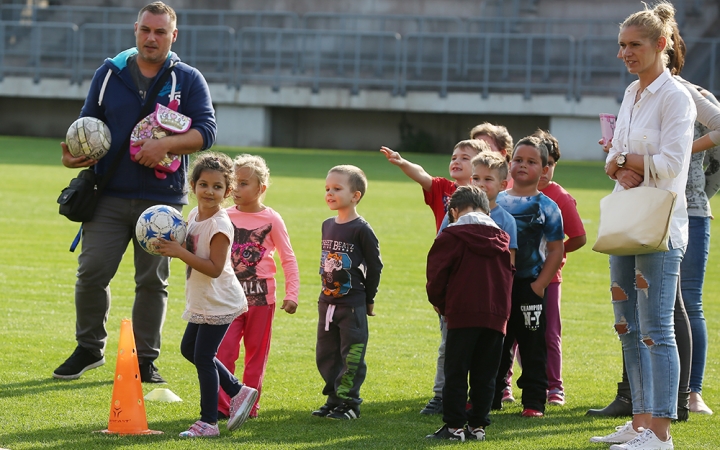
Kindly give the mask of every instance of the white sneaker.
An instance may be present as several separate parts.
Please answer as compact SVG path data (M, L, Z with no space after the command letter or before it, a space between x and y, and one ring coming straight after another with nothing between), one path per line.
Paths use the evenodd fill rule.
M627 421L625 425L616 427L616 431L615 432L605 436L598 436L589 438L591 443L599 443L622 444L634 439L640 435L644 429L641 428L640 431L635 431L632 425L632 421Z
M624 444L611 445L610 450L674 450L674 445L671 437L666 441L662 441L656 436L652 430L647 429L636 438Z

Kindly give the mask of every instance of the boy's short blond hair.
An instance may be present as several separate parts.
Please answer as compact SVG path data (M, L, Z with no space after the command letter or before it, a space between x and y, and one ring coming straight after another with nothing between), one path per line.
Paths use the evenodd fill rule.
M472 167L475 167L481 165L486 167L491 170L497 170L500 181L506 180L508 175L509 168L506 159L496 152L489 151L491 152L481 152L471 160Z
M463 140L457 143L454 148L453 151L459 148L469 148L476 151L478 154L486 151L490 152L491 150L489 146L486 142L479 140L471 139Z
M494 140L498 148L505 151L508 156L511 154L513 147L513 139L509 132L505 126L492 124L487 121L472 128L470 132L470 138L475 140L477 135L485 135Z
M351 165L340 165L332 167L328 172L328 176L331 173L340 173L348 176L350 188L353 192L360 192L361 196L358 202L360 201L366 192L368 183L367 178L363 171L358 167Z

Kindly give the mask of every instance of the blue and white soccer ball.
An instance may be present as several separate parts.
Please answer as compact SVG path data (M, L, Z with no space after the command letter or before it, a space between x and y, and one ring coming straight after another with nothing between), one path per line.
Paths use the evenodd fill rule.
M182 215L179 211L172 207L164 205L157 205L147 208L140 216L136 225L136 237L141 247L150 254L159 255L155 248L159 237L168 240L174 239L182 244L185 240L187 229Z

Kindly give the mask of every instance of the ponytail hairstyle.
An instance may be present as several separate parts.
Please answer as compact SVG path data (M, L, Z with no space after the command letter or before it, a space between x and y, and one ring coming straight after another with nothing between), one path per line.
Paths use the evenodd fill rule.
M673 39L674 31L677 27L675 19L675 8L670 2L666 1L657 2L651 9L644 1L645 9L632 14L626 18L620 26L620 30L634 25L641 29L644 36L654 42L663 36L666 40L666 45L662 53L662 59L664 67L669 67L670 58L669 52L674 50L674 43Z
M674 43L673 49L668 50L668 55L669 59L667 67L669 68L672 75L679 75L684 67L686 51L686 46L684 41L680 34L677 24L673 28L673 34L672 38Z

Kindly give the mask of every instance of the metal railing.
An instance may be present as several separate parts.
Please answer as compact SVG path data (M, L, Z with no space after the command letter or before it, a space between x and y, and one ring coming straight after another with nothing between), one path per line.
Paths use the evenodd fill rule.
M242 30L238 39L238 58L236 79L238 87L249 82L270 83L275 91L284 85L309 85L315 93L322 87L348 87L354 95L362 88L374 88L389 89L397 95L399 83L398 79L401 50L399 35L395 33L346 31L336 30L298 30L250 28Z
M572 98L593 95L621 97L625 87L633 78L617 58L616 37L597 37L576 39L568 35L533 33L445 33L435 32L402 34L381 31L269 28L244 27L239 30L225 25L188 25L183 27L173 48L184 61L198 68L209 81L236 87L249 84L268 85L277 90L284 86L310 87L314 92L329 87L349 88L354 95L362 89L387 89L394 95L403 95L411 91L434 91L444 96L451 92L477 92L484 97L494 93L518 93L527 98L537 94L557 94ZM79 27L73 23L2 21L0 25L0 78L8 76L28 76L37 82L44 78L67 78L70 82L79 83L91 77L103 60L135 45L132 26L127 24L85 24ZM690 57L683 76L717 94L720 89L720 39L686 39Z
M405 15L381 14L353 14L331 13L306 13L301 17L300 28L304 29L368 31L379 32L391 32L403 34L410 33L455 33L464 31L466 27L464 19L458 17L440 16Z
M174 51L183 56L182 60L200 70L208 81L230 84L234 84L233 75L235 68L235 29L225 26L209 26L194 25L183 27L184 39L180 40L174 44ZM124 50L135 46L135 40L131 27L126 24L84 24L79 28L78 37L78 49L76 57L77 64L72 78L73 82L80 83L85 79L92 77L100 62L107 57L115 55Z
M0 81L7 75L31 76L36 83L43 77L64 77L73 79L76 68L74 62L77 51L77 34L78 28L75 24L50 22L30 23L0 21Z
M521 34L409 34L404 39L400 92L404 95L409 87L424 89L429 87L437 89L443 98L450 90L479 91L485 99L492 92L521 92L525 98L530 98L533 93L552 93L565 95L569 100L573 95L575 56L574 39L570 36L556 36Z

